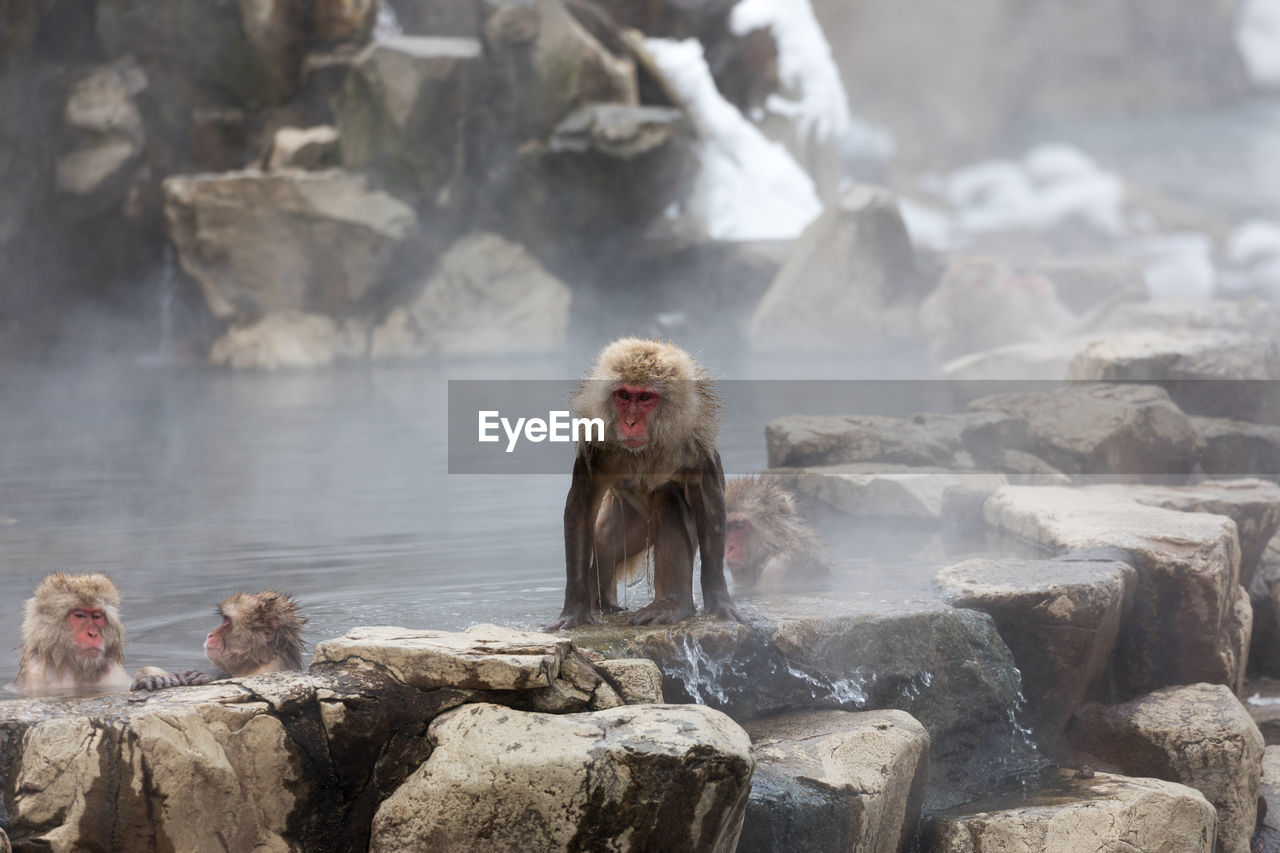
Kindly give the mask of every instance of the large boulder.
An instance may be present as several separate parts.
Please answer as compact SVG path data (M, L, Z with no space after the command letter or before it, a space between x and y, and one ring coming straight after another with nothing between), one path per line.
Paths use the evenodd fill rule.
M330 365L337 355L339 336L338 325L328 316L296 312L282 312L267 315L257 320L232 326L210 348L209 364L241 369L316 368Z
M427 733L431 755L379 809L372 826L369 853L495 849L579 849L703 851L730 853L735 849L747 803L754 763L747 734L723 713L699 706L631 706L588 714L554 715L518 712L499 705L473 704L434 719Z
M1227 517L1200 513L1185 513L1141 504L1125 496L1100 490L1051 487L1004 486L985 503L984 512L988 525L1063 553L1099 548L1118 549L1138 574L1132 614L1124 623L1111 664L1113 687L1124 699L1162 686L1202 681L1227 685L1235 691L1242 683L1252 620L1248 597L1238 583L1239 547L1235 523Z
M1209 853L1214 849L1215 809L1198 790L1180 784L1148 778L1132 778L1104 773L1082 774L1063 769L1051 791L1000 804L977 803L930 819L922 849L926 853L981 853L985 851L1017 851L1021 853L1078 853L1085 850L1130 851L1145 853Z
M1019 421L1019 430L1026 438L1020 448L1042 459L1066 474L1185 474L1191 471L1203 449L1203 441L1184 413L1172 402L1166 390L1148 385L1085 384L1069 384L1051 392L1011 393L981 398L969 404L971 412L1003 412Z
M1265 814L1260 814L1258 831L1255 840L1253 850L1259 853L1273 853L1280 848L1280 746L1268 746L1264 752L1260 788L1260 799L1266 803Z
M754 348L761 351L874 349L909 339L914 333L916 304L927 293L928 283L917 271L912 245L893 196L888 191L865 185L854 186L805 229L793 245L789 256L749 321L748 338Z
M974 500L981 500L1009 481L1005 474L950 470L941 468L866 463L842 465L818 466L805 469L771 469L766 473L781 485L801 497L817 516L824 520L833 514L845 518L891 518L935 524L944 521L956 506L951 499L964 494Z
M1095 697L1136 586L1136 573L1130 565L1120 562L971 559L940 571L935 579L955 606L978 609L990 614L1022 673L1027 724L1043 747L1055 742L1077 707L1084 701Z
M745 724L757 762L738 852L787 850L841 851L854 849L871 853L893 853L908 846L916 833L928 773L929 737L921 723L902 711L849 712L843 711L807 711L760 719Z
M1205 448L1200 461L1201 470L1206 474L1217 477L1246 477L1256 475L1280 480L1280 426L1221 418L1192 417L1191 421L1204 440Z
M382 324L373 330L371 354L374 358L416 357L428 354L538 353L562 350L565 346L572 295L566 285L548 272L522 246L490 233L474 233L463 238L445 253L412 302L392 310Z
M164 182L167 228L183 269L200 282L207 306L217 318L256 317L269 312L299 311L333 315L370 292L377 284L395 249L409 234L417 218L411 208L384 192L370 189L363 178L339 171L270 173L244 171L223 174L170 177Z
M478 120L483 81L482 45L475 39L402 36L375 41L360 52L341 92L333 101L341 143L342 162L350 169L377 171L390 186L411 186L433 206L465 215L477 165L470 161L479 156Z
M1261 401L1250 383L1238 383L1237 380L1274 380L1280 377L1280 349L1275 341L1246 335L1216 332L1188 332L1174 333L1144 330L1108 334L1105 338L1089 342L1069 366L1067 378L1075 380L1130 381L1152 382L1168 389L1173 400L1186 412L1199 415L1251 419L1257 416Z
M573 630L574 644L610 655L653 659L664 672L663 693L669 701L706 703L744 721L801 708L824 707L852 711L894 709L906 711L922 723L931 736L928 807L944 807L968 800L1018 774L1035 768L1041 760L1014 719L1019 699L1019 676L1012 657L987 614L950 607L939 601L785 597L770 600L749 626L702 618L660 629L626 627L619 617Z
M1217 850L1221 853L1245 853L1254 830L1264 741L1256 726L1230 688L1220 685L1196 684L1166 688L1117 706L1090 705L1080 710L1069 733L1076 748L1119 766L1126 774L1162 778L1198 789L1218 811Z
M1014 419L997 412L947 414L921 414L908 418L856 415L834 416L793 415L773 420L765 428L769 467L798 467L852 463L884 463L913 466L967 467L958 464L957 455L968 450L971 445L1011 443L1018 437L1007 430L1017 427Z

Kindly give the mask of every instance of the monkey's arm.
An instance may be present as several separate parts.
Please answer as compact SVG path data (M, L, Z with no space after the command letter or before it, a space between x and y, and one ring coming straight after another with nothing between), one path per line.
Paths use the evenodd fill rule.
M564 527L566 562L566 588L564 605L559 618L545 628L546 632L563 630L592 622L590 571L593 547L595 522L604 491L592 476L584 456L580 453L575 459L571 482L564 513Z
M143 667L136 675L132 683L131 690L145 690L152 691L180 686L192 686L210 683L213 679L201 671L189 670L178 673L169 673L157 667Z
M725 479L719 453L713 448L709 451L707 460L703 464L698 488L689 490L697 531L701 563L701 581L705 612L748 625L748 621L733 604L728 591L724 568L726 518L725 501Z

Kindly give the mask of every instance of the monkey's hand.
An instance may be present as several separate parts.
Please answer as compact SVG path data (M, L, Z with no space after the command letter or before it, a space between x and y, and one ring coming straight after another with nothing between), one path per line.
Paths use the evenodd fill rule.
M214 679L209 675L201 671L193 670L187 670L173 676L180 679L179 684L174 686L196 686L211 683Z
M212 679L200 671L189 670L181 673L168 673L156 667L144 667L137 673L131 689L153 691L181 686L191 686L209 683Z
M559 618L545 627L544 632L555 632L594 623L594 620L589 609L578 609L570 610L566 608Z

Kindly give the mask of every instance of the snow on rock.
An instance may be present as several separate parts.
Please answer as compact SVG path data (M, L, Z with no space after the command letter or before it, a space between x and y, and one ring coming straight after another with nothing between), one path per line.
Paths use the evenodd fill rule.
M726 240L788 239L797 236L823 210L811 179L781 144L769 140L733 105L720 95L704 58L702 46L695 40L647 39L646 44L658 66L685 105L697 134L700 169L688 205L690 213L703 224L711 238Z
M1240 16L1236 34L1236 41L1251 78L1255 84L1264 87L1280 87L1280 0L1246 0Z

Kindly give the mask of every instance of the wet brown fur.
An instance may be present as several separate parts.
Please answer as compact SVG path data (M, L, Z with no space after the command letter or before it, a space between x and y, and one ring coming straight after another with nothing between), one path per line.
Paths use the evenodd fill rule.
M821 540L799 514L794 496L771 478L752 475L728 480L726 486L726 523L731 530L735 521L745 520L751 524L747 562L743 565L726 564L733 576L736 590L747 590L757 586L775 589L810 587L828 582L832 579L831 564Z
M231 629L224 635L222 650L208 650L210 660L233 676L251 673L277 659L285 669L302 669L303 644L302 631L307 619L301 616L296 602L288 595L272 590L265 590L255 594L237 592L219 604L218 613L231 621Z
M74 676L77 684L85 685L97 682L113 664L122 664L125 632L119 616L120 595L114 583L105 574L76 574L54 573L45 577L25 604L21 638L21 659L17 684L24 684L28 675L42 668L47 675L66 671ZM80 608L105 610L107 624L102 628L103 651L96 659L89 659L75 653L76 645L74 635L66 617L69 612Z

